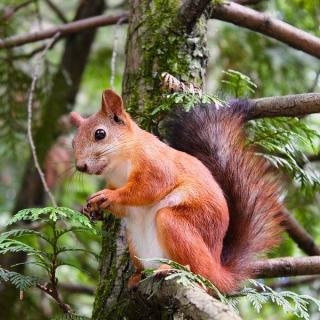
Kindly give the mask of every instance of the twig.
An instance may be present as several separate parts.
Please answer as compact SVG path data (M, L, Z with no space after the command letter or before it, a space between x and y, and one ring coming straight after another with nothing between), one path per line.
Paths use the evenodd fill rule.
M309 235L306 231L286 209L283 213L285 217L285 220L284 225L289 235L298 245L303 251L309 255L314 256L320 256L320 247L316 245L315 241L313 239L310 234Z
M126 18L128 17L124 16L118 20L114 28L114 33L113 46L111 64L111 70L110 85L112 89L114 89L114 85L116 69L117 48L119 39L118 34L119 26L128 19Z
M64 23L68 23L68 20L67 19L61 10L50 0L45 0L45 1L47 4L60 20Z
M57 302L59 306L64 312L69 314L72 313L72 310L69 305L64 303L61 299L57 291L52 288L50 288L48 283L40 284L40 283L36 285L37 287L38 288L44 292L49 295Z
M16 12L25 7L34 2L36 0L30 0L21 3L13 7L9 7L4 9L4 13L2 17L1 17L2 19L7 21L11 19Z
M315 57L320 58L320 39L313 35L299 29L291 25L271 17L265 14L252 9L233 2L223 4L221 5L214 5L213 8L211 17L215 19L232 23L238 26L240 26L265 35L278 40L294 48L305 52Z
M34 142L32 135L32 114L33 94L35 90L36 83L40 75L40 65L42 60L51 46L54 42L60 35L60 33L56 33L53 37L47 44L43 51L38 56L33 70L31 87L30 88L28 99L28 120L27 124L28 134L28 138L33 158L35 166L38 172L42 182L43 186L51 201L53 206L57 206L56 202L48 186L46 181L45 176L40 166L38 159Z
M70 34L80 32L92 28L96 28L100 26L104 26L113 25L117 23L120 19L124 19L126 22L128 17L127 13L116 16L105 16L101 15L72 22L59 26L47 29L47 30L32 33L28 34L9 37L5 39L0 40L0 48L7 48L24 45L24 44L38 41L53 37L56 33L60 32L60 36L64 36Z

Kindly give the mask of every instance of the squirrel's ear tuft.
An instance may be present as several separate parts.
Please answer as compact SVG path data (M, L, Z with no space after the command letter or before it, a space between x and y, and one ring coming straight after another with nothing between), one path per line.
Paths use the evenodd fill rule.
M75 112L71 112L70 115L70 120L73 125L77 127L78 127L83 123L84 119L82 116Z
M121 96L120 96L112 90L108 89L103 91L102 98L102 103L101 110L106 113L109 114L111 113L118 116L122 114L123 110L123 102Z

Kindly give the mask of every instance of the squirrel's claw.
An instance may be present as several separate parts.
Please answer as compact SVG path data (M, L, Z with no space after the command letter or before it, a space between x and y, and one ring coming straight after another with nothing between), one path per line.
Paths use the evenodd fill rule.
M84 206L82 209L82 214L83 214L89 218L91 222L96 223L94 222L99 221L103 220L103 212L100 210L93 211L89 210L87 206Z
M105 189L104 189L90 196L87 200L87 206L86 206L89 212L99 211L99 210L103 209L107 209L110 205L111 204L110 197L108 193L109 190Z

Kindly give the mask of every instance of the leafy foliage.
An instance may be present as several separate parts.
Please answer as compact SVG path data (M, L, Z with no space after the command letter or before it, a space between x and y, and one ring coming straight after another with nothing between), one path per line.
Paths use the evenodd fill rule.
M251 77L247 76L240 72L235 70L230 69L228 70L223 72L225 76L225 79L221 80L221 83L225 85L227 90L228 91L229 91L231 95L238 98L240 97L244 97L253 93L254 93L257 86L250 78Z
M21 210L9 221L8 226L18 222L29 221L35 222L36 221L41 223L41 231L29 229L15 229L5 232L0 235L0 254L15 253L23 252L32 258L20 264L30 264L36 266L45 271L47 275L47 279L41 279L32 275L23 275L19 273L0 268L0 281L11 283L21 290L25 290L30 287L34 287L41 283L49 283L56 291L56 286L58 281L56 275L57 269L62 266L68 266L80 269L78 266L73 264L60 256L65 253L76 253L91 254L97 259L99 258L95 253L85 248L75 248L64 246L62 236L70 233L83 232L97 233L88 218L77 211L64 207L47 207L45 208L33 208ZM69 318L72 319L81 319L79 318ZM17 264L12 266L14 268Z
M259 146L262 151L262 155L272 162L275 167L283 169L306 193L312 194L319 189L320 183L319 176L317 172L313 170L309 170L303 167L309 162L306 153L316 149L316 142L318 142L320 136L318 132L312 129L301 120L294 118L274 118L270 119L261 119L250 122L248 126L250 134L249 139L249 143ZM308 146L308 151L305 146Z
M240 294L247 298L258 313L261 311L263 305L269 302L275 303L282 308L285 313L290 313L302 319L309 320L310 316L308 311L308 307L310 303L314 303L317 307L320 313L320 301L308 295L300 295L295 293L291 291L282 291L278 292L263 284L257 281L253 280L248 280L254 287L246 287L242 290Z

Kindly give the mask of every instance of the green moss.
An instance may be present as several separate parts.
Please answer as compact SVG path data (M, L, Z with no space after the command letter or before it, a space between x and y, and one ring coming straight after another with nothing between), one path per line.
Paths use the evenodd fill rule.
M101 320L106 319L120 319L124 311L125 305L123 307L112 308L112 304L107 303L114 293L114 289L118 276L118 267L129 259L125 253L122 258L123 261L118 262L117 255L117 240L121 226L120 220L109 214L104 221L102 241L101 260L101 269L100 280L96 292L92 319L97 319Z
M151 130L156 119L152 119L150 115L161 99L161 73L168 72L179 79L193 83L201 87L202 83L207 59L205 31L206 33L206 20L204 17L200 19L192 33L187 33L177 16L180 1L174 0L165 1L163 0L158 0L151 3L148 1L142 1L138 9L144 20L137 26L133 26L137 42L136 44L129 44L129 51L133 46L137 47L140 55L140 68L127 75L130 88L130 93L127 95L126 102L128 109L133 115L139 117L144 128ZM143 105L143 113L140 107Z

